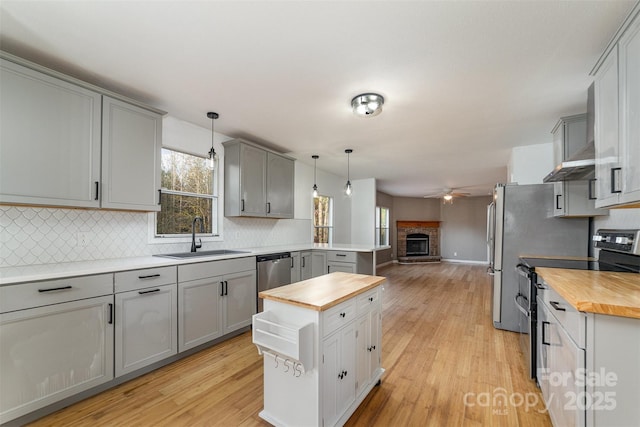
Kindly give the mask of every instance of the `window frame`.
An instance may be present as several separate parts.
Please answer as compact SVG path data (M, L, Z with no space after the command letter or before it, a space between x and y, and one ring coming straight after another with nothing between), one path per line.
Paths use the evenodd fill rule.
M220 177L220 170L219 166L221 161L220 156L216 156L214 160L214 167L211 172L212 176L212 194L202 194L172 190L161 188L160 191L161 197L166 194L173 195L180 195L190 197L196 197L204 199L210 199L212 207L211 218L211 225L212 229L211 233L200 233L196 232L196 236L204 242L219 241L223 241L222 230L222 226L220 220L222 217L222 205L219 189L221 188ZM148 216L149 243L182 243L191 242L192 237L191 233L170 234L157 234L157 224L158 212L150 212ZM186 150L177 149L169 147L162 147L161 150L166 150L204 159L209 159L205 156L195 154Z
M389 224L390 222L390 208L382 206L376 206L375 217L375 246L390 246L390 234L389 236L390 228ZM386 227L383 227L381 222L382 218L381 211L386 210ZM382 230L386 230L385 237L386 235L386 242L384 243L380 242L380 234Z
M315 199L312 204L313 208L312 217L313 233L312 235L313 243L326 244L332 244L333 240L334 216L334 202L333 197L329 196L322 195L318 195L317 198L324 198L328 199L329 203L327 217L328 215L328 221L327 221L329 225L325 226L320 226L316 225L316 208ZM319 229L327 229L328 233L328 242L315 242L316 232ZM314 199L317 197L312 197Z

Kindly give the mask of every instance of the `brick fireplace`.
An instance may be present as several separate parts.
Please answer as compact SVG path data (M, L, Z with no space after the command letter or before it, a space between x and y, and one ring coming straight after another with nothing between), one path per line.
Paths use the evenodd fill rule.
M400 263L427 262L438 262L441 260L439 244L439 221L396 221L397 235L397 250L398 260Z

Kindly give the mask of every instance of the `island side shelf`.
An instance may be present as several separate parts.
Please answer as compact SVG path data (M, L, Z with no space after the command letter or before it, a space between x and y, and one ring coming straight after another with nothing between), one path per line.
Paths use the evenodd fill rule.
M383 277L336 272L327 275L262 292L259 297L264 298L264 311L253 317L253 339L261 354L271 356L264 358L264 408L259 415L271 424L279 426L322 426L343 425L380 380L384 370L381 366L381 298Z

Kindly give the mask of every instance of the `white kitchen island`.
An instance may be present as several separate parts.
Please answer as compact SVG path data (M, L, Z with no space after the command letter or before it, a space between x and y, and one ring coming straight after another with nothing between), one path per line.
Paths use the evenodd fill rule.
M384 370L381 366L381 299L385 277L337 272L262 292L258 295L264 299L264 311L253 316L253 341L264 356L264 408L259 415L271 424L279 426L324 426L343 425L369 393L379 382Z

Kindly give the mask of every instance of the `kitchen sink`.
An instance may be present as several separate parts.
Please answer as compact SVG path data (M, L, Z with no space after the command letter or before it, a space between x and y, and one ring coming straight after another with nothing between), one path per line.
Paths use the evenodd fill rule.
M199 257L213 256L230 255L235 254L250 253L249 251L229 250L214 250L194 252L186 252L166 254L158 254L153 256L161 257L177 259L181 259Z

